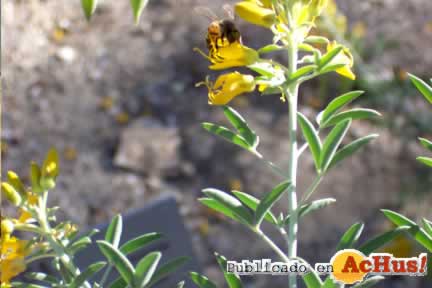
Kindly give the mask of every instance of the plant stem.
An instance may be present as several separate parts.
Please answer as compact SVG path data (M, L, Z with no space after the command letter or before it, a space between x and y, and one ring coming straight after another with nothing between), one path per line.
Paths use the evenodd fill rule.
M44 191L42 197L39 198L39 207L37 215L38 220L41 229L44 233L43 235L49 243L55 254L70 273L76 277L80 274L80 270L76 267L72 261L71 257L67 253L64 247L60 244L54 236L47 215L47 211L48 191ZM89 288L91 287L89 283L85 281L84 286Z
M113 266L110 264L104 273L102 278L100 282L101 287L104 287L106 280L107 282L108 277L112 270Z
M322 174L317 175L317 176L314 181L305 193L301 201L302 204L304 204L304 202L308 200L313 193L317 188L322 180L323 176Z
M253 231L259 236L281 257L281 259L287 263L290 261L286 254L267 236L261 231L261 230L257 229Z
M258 159L266 165L276 174L284 179L286 178L286 173L280 168L275 164L272 162L265 159L260 153L257 152L253 154L256 155Z
M291 215L288 227L288 235L287 239L288 249L288 258L292 258L297 257L298 218L297 205L296 181L297 179L298 154L297 147L297 115L298 93L299 83L296 81L287 87L288 102L289 110L289 162L288 179L291 183L292 187L288 192L288 214ZM288 49L289 65L289 73L292 74L297 71L298 53L297 44L294 39L290 39L290 44ZM297 282L296 275L289 275L289 288L297 288Z

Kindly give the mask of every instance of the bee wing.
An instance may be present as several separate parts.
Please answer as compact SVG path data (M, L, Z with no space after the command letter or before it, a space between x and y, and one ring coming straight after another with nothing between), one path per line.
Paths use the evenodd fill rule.
M234 10L232 5L228 4L224 4L223 6L223 10L224 10L226 15L231 19L233 20L235 19L235 15Z
M198 14L199 15L206 17L210 20L212 21L216 21L219 19L215 13L209 8L204 6L196 6L198 7L194 7L194 12Z

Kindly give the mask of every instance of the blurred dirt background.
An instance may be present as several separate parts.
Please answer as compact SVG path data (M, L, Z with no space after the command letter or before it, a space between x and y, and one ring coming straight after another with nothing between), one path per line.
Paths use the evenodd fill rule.
M56 192L51 194L51 202L62 207L63 215L82 225L91 225L105 221L116 213L140 207L162 194L169 193L177 197L186 225L192 234L196 255L207 275L216 281L222 280L212 254L214 250L232 259L276 257L256 236L231 221L222 218L199 205L196 199L201 196L201 189L210 186L226 190L235 189L260 197L281 180L252 156L206 133L200 127L199 123L205 121L226 123L220 108L207 106L206 90L193 86L208 74L206 61L193 51L193 47L205 48L204 38L209 20L192 12L195 5L207 5L219 15L224 15L220 4L207 0L167 0L151 1L138 26L133 25L128 1L102 1L90 25L84 20L78 0L4 0L3 5L2 34L3 59L3 124L1 138L4 171L13 170L26 175L29 160L41 161L49 147L56 147L61 153L61 175ZM348 16L350 28L361 22L365 29L362 41L365 62L372 73L367 78L375 86L356 105L374 107L383 113L383 119L375 122L355 122L347 140L373 132L382 135L379 139L329 173L315 197L334 197L339 202L303 220L300 227L300 255L313 262L329 261L340 236L354 222L365 221L366 228L362 241L391 227L378 209L383 208L397 209L415 219L426 216L431 218L431 173L413 160L424 150L416 143L416 136L432 136L432 110L406 80L406 71L423 76L432 76L432 2L428 0L339 0L341 11ZM276 97L255 95L237 98L233 103L262 138L261 150L269 159L285 167L287 162L287 128L286 105ZM301 110L308 115L315 116L328 100L340 92L340 77L333 75L321 81L311 82L302 89ZM239 20L239 26L246 44L256 48L270 40L259 28L252 28ZM304 155L299 175L299 189L303 192L315 176L311 156ZM284 277L259 277L245 279L250 287L283 287ZM379 287L431 287L426 281L406 277L389 281ZM409 241L402 244L414 254L420 249ZM359 82L352 87L368 90L368 82ZM282 246L283 242L275 231L269 231ZM323 97L322 84L328 88Z

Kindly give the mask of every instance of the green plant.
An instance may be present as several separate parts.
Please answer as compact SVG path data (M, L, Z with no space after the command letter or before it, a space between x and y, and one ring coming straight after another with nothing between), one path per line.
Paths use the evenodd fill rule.
M422 220L422 224L421 226L412 220L401 214L390 210L382 210L385 215L395 226L400 227L406 227L407 231L414 239L431 253L432 253L432 222L424 218ZM429 102L432 104L432 87L426 82L414 75L410 74L409 75L412 83L425 98ZM430 152L432 152L432 142L424 138L419 138L420 143ZM422 156L417 158L418 161L427 166L432 167L432 158Z
M144 9L147 5L149 1L150 0L130 0L130 4L132 9L135 24L138 24L139 21L142 13ZM89 22L91 18L96 11L98 4L98 0L81 0L81 4L84 14L86 17Z
M231 72L221 75L213 82L208 78L197 85L205 85L208 89L209 104L222 106L223 112L233 129L213 123L203 123L203 128L251 153L272 169L272 171L284 180L260 199L246 193L237 191L227 192L212 188L204 189L204 198L199 199L201 203L247 227L265 242L285 263L295 259L306 262L299 257L297 246L300 219L308 214L333 203L336 199L309 200L326 174L340 162L353 154L378 136L375 134L367 135L343 146L342 142L350 126L352 121L380 116L378 112L370 109L358 108L351 109L346 106L362 95L363 91L353 91L340 96L331 101L316 119L316 124L298 111L298 91L302 84L311 79L330 72L334 72L353 80L355 76L351 69L353 64L353 58L348 48L323 36L309 35L316 19L326 7L328 1L318 0L305 1L299 0L239 1L235 6L236 13L247 22L267 28L273 35L273 42L257 50L247 47L240 41L228 37L223 32L217 37L208 34L207 41L209 53L195 49L209 61L211 70L220 70L238 67L246 67L256 74L241 74L237 72ZM278 165L267 160L259 149L260 138L237 111L226 105L234 98L257 89L264 95L277 94L288 105L289 121L287 128L289 132L289 170L284 172ZM342 236L341 241L336 250L358 247L359 251L369 254L392 240L406 228L396 229L360 245L356 245L363 229L363 223L356 223ZM297 174L300 157L306 149L310 151L315 164L316 178L298 201L300 194L297 188ZM328 277L324 282L312 268L310 272L302 277L307 288L342 286ZM279 247L262 229L263 224L273 226L285 238L287 245L284 249ZM199 287L215 287L215 284L205 277L193 272L190 276ZM226 267L222 267L229 287L242 287L240 278L236 275L226 273ZM285 51L288 57L287 65L278 62L266 55L276 51ZM272 211L273 204L280 201L286 201L286 211L277 216ZM382 278L369 278L355 287L368 287ZM305 143L298 148L297 127L302 131ZM297 287L297 279L295 275L289 275L289 288Z
M151 252L141 259L135 268L131 263L128 255L160 239L162 235L155 233L144 234L134 239L130 239L120 246L123 225L121 215L114 217L106 232L104 240L97 241L98 247L107 260L90 264L83 272L74 264L74 257L88 247L92 242L92 236L99 232L94 230L80 235L77 226L67 222L57 222L55 214L59 207L48 207L48 197L51 190L55 188L59 169L58 156L56 150L50 150L42 166L32 163L30 171L31 187L26 187L15 172L9 171L7 175L8 181L1 183L2 193L12 205L16 207L19 213L17 218L2 216L1 220L0 257L0 265L1 287L64 287L71 288L86 287L125 287L134 288L151 287L185 262L187 258L183 257L172 260L161 266L157 267L163 254L158 251ZM13 278L25 271L28 265L42 259L50 259L54 269L59 277L38 272L25 274L29 282L10 282ZM111 284L106 282L114 268L121 276ZM22 240L13 235L17 231L24 232L29 240ZM103 275L100 281L92 280L93 276L103 271Z

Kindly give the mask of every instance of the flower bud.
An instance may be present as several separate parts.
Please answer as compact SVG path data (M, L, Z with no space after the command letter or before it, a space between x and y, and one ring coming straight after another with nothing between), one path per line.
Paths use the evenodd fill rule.
M253 24L269 28L275 23L276 19L275 12L271 9L261 6L255 1L243 1L235 4L235 11L239 17Z
M21 195L17 192L13 186L8 183L4 182L1 185L2 191L10 202L16 206L18 206L21 204L22 200Z
M12 221L8 219L3 219L5 220L1 220L1 235L9 235L13 233L14 229L14 225Z
M35 193L41 193L42 191L42 189L40 185L41 174L40 167L34 162L31 163L30 172L30 176L32 188L32 191Z
M14 187L16 191L22 195L25 195L26 190L18 175L12 171L8 171L7 174L9 184L10 184Z
M50 149L43 164L41 174L40 186L45 190L53 189L55 186L55 180L58 175L59 171L59 165L58 154L56 150L54 149Z
M59 165L58 154L56 150L54 149L50 149L46 157L42 167L42 177L45 178L55 178L58 176L59 170Z

